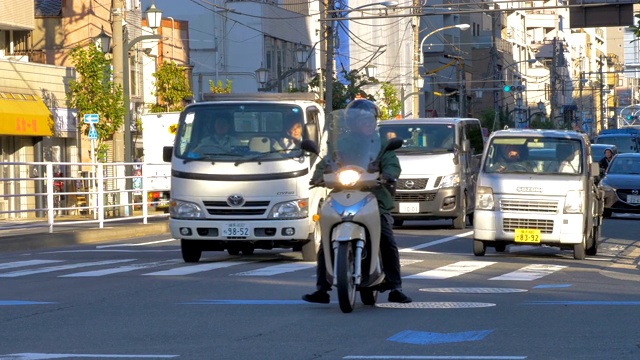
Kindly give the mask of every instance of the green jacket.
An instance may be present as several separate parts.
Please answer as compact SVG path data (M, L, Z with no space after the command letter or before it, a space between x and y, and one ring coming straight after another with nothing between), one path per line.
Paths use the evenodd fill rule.
M398 159L394 151L389 151L381 155L378 155L380 162L381 173L387 174L389 176L396 179L401 175L401 167ZM383 214L388 214L394 208L393 197L386 188L382 186L379 186L371 190L377 199L380 211ZM326 163L326 158L323 158L316 166L316 168L312 177L312 182L317 181L321 179L327 164ZM382 150L386 146L386 142L382 144Z

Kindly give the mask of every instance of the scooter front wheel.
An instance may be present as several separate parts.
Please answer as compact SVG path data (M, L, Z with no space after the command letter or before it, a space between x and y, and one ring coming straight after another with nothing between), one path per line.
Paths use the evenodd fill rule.
M338 247L338 252L336 260L336 264L337 290L340 308L344 313L348 313L352 312L355 306L356 296L356 287L353 274L355 269L355 261L354 257L353 246L351 242L341 242Z

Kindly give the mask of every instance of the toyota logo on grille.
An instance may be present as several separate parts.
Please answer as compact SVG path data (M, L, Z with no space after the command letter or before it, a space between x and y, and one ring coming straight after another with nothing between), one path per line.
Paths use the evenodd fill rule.
M234 207L238 207L243 205L245 201L242 195L239 195L235 194L233 195L232 195L227 198L227 202L230 206Z
M414 181L409 180L405 182L406 189L407 188L413 188L415 184Z
M637 189L633 189L631 193L634 195L638 195L639 194L639 190Z

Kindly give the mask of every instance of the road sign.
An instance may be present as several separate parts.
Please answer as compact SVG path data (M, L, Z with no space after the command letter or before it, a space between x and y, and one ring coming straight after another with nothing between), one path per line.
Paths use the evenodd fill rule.
M92 122L90 128L88 135L89 140L96 140L98 139L98 135L94 125Z
M99 115L97 114L85 114L84 117L84 123L94 124L99 122Z

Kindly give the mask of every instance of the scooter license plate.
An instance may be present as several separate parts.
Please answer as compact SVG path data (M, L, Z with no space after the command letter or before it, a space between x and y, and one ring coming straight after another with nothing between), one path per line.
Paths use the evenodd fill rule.
M415 202L416 203L400 203L399 205L399 209L400 213L419 213L420 209L419 203Z
M518 243L540 243L540 229L515 229L514 241Z
M225 223L222 229L222 236L233 237L241 236L242 237L249 236L250 231L246 224L242 223Z

